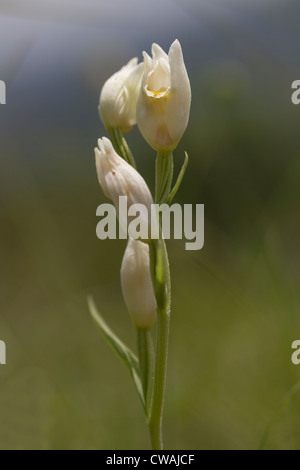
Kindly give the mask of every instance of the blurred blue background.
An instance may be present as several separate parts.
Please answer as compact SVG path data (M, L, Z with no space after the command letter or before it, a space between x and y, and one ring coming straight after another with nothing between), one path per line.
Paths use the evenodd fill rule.
M265 428L286 393L300 380L300 368L291 363L291 343L300 338L299 187L299 108L291 103L291 83L299 78L300 6L296 0L127 0L48 0L0 1L0 78L7 84L7 104L0 107L0 339L7 343L7 366L0 366L0 449L141 449L149 446L143 414L129 378L92 323L86 305L86 295L92 292L103 315L120 336L135 349L135 334L120 293L119 270L125 246L124 241L99 241L96 237L96 207L105 200L96 178L93 148L105 132L96 111L102 83L135 55L141 60L143 50L150 52L153 41L167 50L176 37L181 42L193 92L190 124L174 156L177 172L187 149L191 161L176 202L205 204L205 248L198 252L184 252L184 241L169 242L173 287L173 310L165 420L166 447L176 449L257 449ZM265 447L275 449L300 449L300 397L292 397L271 430ZM153 189L155 155L135 129L127 136L140 171Z

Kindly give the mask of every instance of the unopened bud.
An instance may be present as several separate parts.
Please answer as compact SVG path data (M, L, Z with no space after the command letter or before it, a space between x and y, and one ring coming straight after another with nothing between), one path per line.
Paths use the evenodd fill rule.
M150 267L149 246L142 242L129 238L126 250L123 259L121 269L121 283L123 295L129 312L132 318L134 325L138 328L150 329L156 321L157 313L157 305L150 273Z

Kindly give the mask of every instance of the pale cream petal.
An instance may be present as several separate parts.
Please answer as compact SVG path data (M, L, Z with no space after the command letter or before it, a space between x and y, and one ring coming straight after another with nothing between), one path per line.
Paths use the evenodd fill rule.
M143 328L150 329L156 321L157 315L157 306L150 271L150 266L149 247L145 243L129 238L122 262L121 271L121 283L123 295L127 308L132 318L134 325L138 328Z
M168 56L165 52L158 44L154 43L152 45L152 56L154 61L159 61L160 59L164 59L167 63L168 61Z

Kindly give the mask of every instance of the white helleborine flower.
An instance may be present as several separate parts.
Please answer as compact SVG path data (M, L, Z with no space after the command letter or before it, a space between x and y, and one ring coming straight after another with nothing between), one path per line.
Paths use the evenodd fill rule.
M122 290L126 305L134 324L138 328L150 329L155 323L157 315L157 305L150 273L150 269L149 246L142 242L129 238L126 250L123 259L121 269L121 282Z
M132 216L135 214L130 214L130 210L131 206L138 204L143 210L140 215L141 225L147 228L147 232L144 238L146 239L150 238L151 228L151 207L153 203L153 199L150 191L144 179L134 168L118 155L114 149L112 144L108 138L104 137L98 140L98 148L95 147L96 165L99 182L105 195L113 202L117 210L120 224L124 231L127 232L128 222L130 218L128 214ZM126 196L127 205L124 209L119 207L121 196Z
M138 126L145 140L157 151L173 151L176 147L182 136L187 126L189 117L191 98L191 90L188 75L185 66L181 46L178 40L175 40L171 46L168 55L163 51L159 45L153 43L152 50L152 59L148 54L144 52L144 56L145 68L138 100L136 113Z
M100 97L99 110L100 116L106 128L119 128L123 132L129 132L136 123L136 104L141 82L143 71L143 64L138 64L138 58L134 58L106 81L101 91Z

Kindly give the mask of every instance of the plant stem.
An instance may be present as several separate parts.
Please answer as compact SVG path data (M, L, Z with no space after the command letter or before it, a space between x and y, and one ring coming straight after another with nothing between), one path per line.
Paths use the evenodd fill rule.
M156 164L156 177L155 196L155 200L157 204L162 204L166 202L170 194L173 176L173 156L172 152L166 152L161 151L157 153Z
M160 236L159 240L153 240L150 244L150 263L151 273L157 304L158 317L157 326L156 351L154 376L149 423L152 450L163 450L163 445L162 426L166 379L168 352L170 324L171 300L171 285L169 263L167 251L160 226ZM171 152L158 152L156 160L155 197L156 204L164 204L168 199L170 194L173 176L173 156Z
M158 320L156 358L154 382L151 413L149 422L149 426L152 448L154 450L163 450L162 424L164 400L166 380L169 334L170 320L170 315L165 311L160 311Z
M122 132L119 128L108 128L107 131L112 143L114 148L119 155L128 163L135 168L136 168L136 164L133 156L126 141Z
M151 392L153 377L154 350L152 338L150 330L144 329L138 329L137 332L138 354L139 358L140 369L142 384L144 396L145 407L145 411L147 419L149 418L149 414L151 402Z
M163 450L162 423L165 391L168 351L170 323L171 295L170 288L170 276L167 252L164 240L160 239L155 243L151 243L150 250L155 252L151 256L151 261L156 263L152 272L154 274L154 284L158 307L157 337L156 348L156 356L154 378L149 425L152 448L154 450ZM161 289L162 279L164 290ZM163 279L160 278L163 273Z

